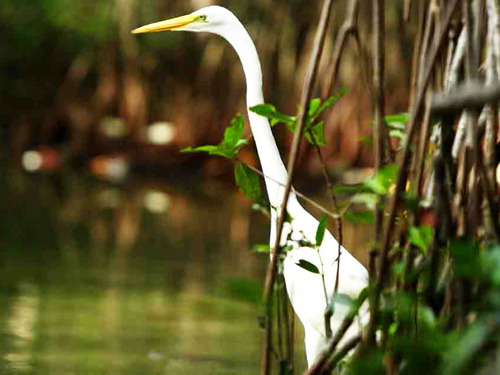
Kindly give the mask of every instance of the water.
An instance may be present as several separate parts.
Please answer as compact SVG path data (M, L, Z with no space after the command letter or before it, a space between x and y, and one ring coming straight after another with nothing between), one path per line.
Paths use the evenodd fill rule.
M224 186L198 186L203 179L197 178L176 185L133 181L118 185L100 182L80 174L69 173L58 176L30 175L3 171L0 175L0 198L2 213L0 227L0 374L254 374L259 372L260 333L257 323L262 282L268 257L254 254L249 249L252 243L267 242L268 222L252 210L248 201ZM304 368L305 362L301 341L301 329L297 329L296 368ZM360 244L365 238L349 226L345 231L346 243L355 238Z

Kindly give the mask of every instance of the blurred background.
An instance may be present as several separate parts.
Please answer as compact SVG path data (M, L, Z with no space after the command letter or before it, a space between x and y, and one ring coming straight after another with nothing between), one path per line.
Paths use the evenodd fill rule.
M164 1L110 0L0 0L0 203L2 208L0 250L0 373L66 374L87 373L257 373L260 339L257 322L262 280L268 257L251 252L252 244L268 242L268 224L234 188L230 161L179 152L182 147L218 142L234 114L245 112L245 88L243 72L235 52L220 38L204 34L168 33L134 36L129 31L140 25L191 12L203 6L215 4L230 8L248 29L258 48L264 72L265 99L284 113L295 115L322 2L293 0ZM326 117L328 146L323 151L328 166L339 181L356 182L370 171L372 158L370 145L371 119L370 68L352 42L345 51L335 87L329 94L327 78L335 38L345 17L346 1L336 3L315 94L323 97L345 87L346 93ZM411 37L400 16L402 4L398 0L387 15L387 113L405 112L411 71ZM297 187L326 203L319 164L312 151L303 146ZM365 263L364 246L372 234L369 226L345 224L345 244ZM370 7L364 5L360 11L360 34L365 57L370 54ZM279 126L274 133L284 156L292 137ZM241 156L247 163L259 166L251 146ZM298 351L297 363L304 364L303 352Z

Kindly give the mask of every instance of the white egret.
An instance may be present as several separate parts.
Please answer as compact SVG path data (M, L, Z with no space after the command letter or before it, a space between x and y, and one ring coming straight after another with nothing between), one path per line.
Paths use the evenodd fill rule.
M306 355L309 366L313 363L317 355L322 349L326 342L324 314L327 304L326 297L331 298L334 293L334 286L337 272L338 244L332 235L327 231L319 251L309 247L300 247L297 242L305 238L314 244L318 221L303 208L298 201L296 196L292 191L286 208L293 221L285 226L281 243L286 244L288 238L294 249L287 253L284 262L283 271L288 295L295 312L304 326ZM207 32L219 35L228 41L233 46L241 61L246 80L247 92L247 108L264 103L262 85L262 74L260 62L255 46L246 30L232 12L220 6L208 6L187 15L147 25L134 30L133 33L143 33L169 31ZM271 206L271 227L270 243L273 247L276 234L277 209L282 203L287 174L269 124L267 119L248 110L249 119L262 169L265 176L265 183ZM366 286L368 281L368 274L364 266L355 259L349 252L342 248L340 279L338 292L356 297L362 288ZM339 326L348 310L347 306L337 303L331 322L331 327L334 332ZM315 265L322 273L325 281L323 285L322 276L306 270L297 265L302 258ZM353 325L343 340L359 332L359 326Z

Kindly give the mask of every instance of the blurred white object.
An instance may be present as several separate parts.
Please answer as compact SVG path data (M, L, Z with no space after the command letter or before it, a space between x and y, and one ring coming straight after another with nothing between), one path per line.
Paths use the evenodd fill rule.
M146 138L147 142L158 145L163 145L168 144L172 142L175 136L175 129L172 123L166 122L159 122L149 125L147 128Z
M145 208L149 211L153 213L158 214L163 213L167 211L170 205L170 197L164 192L156 190L148 190L144 195L143 203Z
M33 172L38 170L41 168L42 164L42 159L41 154L37 151L31 150L23 153L22 158L22 165L25 170L29 172Z

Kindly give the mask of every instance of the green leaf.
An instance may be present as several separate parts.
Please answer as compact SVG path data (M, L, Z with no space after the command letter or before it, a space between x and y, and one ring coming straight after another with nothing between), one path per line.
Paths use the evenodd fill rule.
M226 158L235 158L237 150L232 149L228 149L223 145L203 145L195 148L189 147L183 149L180 151L184 153L199 152L205 152L211 155L220 156Z
M249 108L251 111L264 117L268 118L271 122L272 126L280 122L287 124L294 123L297 119L296 117L285 115L278 112L274 106L270 104L260 104Z
M409 229L410 243L418 247L423 251L426 256L428 251L428 250L431 245L434 233L433 228L426 226L421 226L419 227L412 227Z
M306 133L304 135L307 141L311 144L319 146L325 146L327 143L324 126L324 122L322 121L310 127Z
M255 244L252 248L253 251L257 253L270 253L271 251L271 249L269 245L265 244Z
M474 357L485 344L491 334L491 321L488 319L483 317L478 319L468 326L459 341L452 346L451 347L444 359L442 371L439 373L447 375L466 373L463 370L470 366Z
M327 218L326 214L323 214L319 222L317 229L315 238L316 244L316 246L320 247L323 241L326 229L327 222Z
M305 247L314 248L312 249L317 248L318 245L314 244L311 242L305 239L301 239L297 241L300 247Z
M242 136L244 131L244 117L240 114L234 117L231 122L231 126L227 127L224 133L223 144L229 148L233 148L237 147L242 140Z
M384 117L385 122L388 124L393 124L397 123L402 124L406 124L409 120L410 114L408 113L399 113L401 114L388 115Z
M339 92L325 100L325 101L319 108L317 112L316 116L320 115L323 111L329 107L333 106L346 92L346 88L340 88Z
M235 158L241 148L248 143L247 139L242 138L244 130L244 119L242 115L237 115L232 119L231 124L225 131L224 134L223 141L217 145L203 145L195 148L189 147L183 149L180 151L184 153L199 152L205 152L211 155L219 156L232 159Z
M480 257L482 273L484 278L490 283L496 287L500 287L500 245L496 245L487 251L481 253Z
M309 106L308 112L308 116L312 119L315 117L316 113L319 108L321 104L321 99L319 98L315 98L310 101Z
M376 221L375 220L374 212L369 210L358 210L354 211L352 210L348 210L344 215L345 220L349 221L353 223L366 224L372 224Z
M303 259L300 259L298 263L295 264L298 265L298 266L312 273L318 274L320 273L318 268L313 264Z
M258 201L261 195L260 183L259 176L252 170L241 162L238 162L235 166L235 180L237 185L246 196L251 200Z
M191 147L187 147L182 149L179 151L182 153L189 153L200 152L195 148ZM218 146L211 146L215 148Z
M380 195L387 195L389 188L396 178L397 177L398 169L397 165L393 164L382 167L379 172L369 178L364 182L364 186L370 190L374 193Z
M477 275L477 271L480 269L479 248L477 244L473 242L459 239L450 241L450 255L454 261L454 271L456 276L463 277L473 277Z

